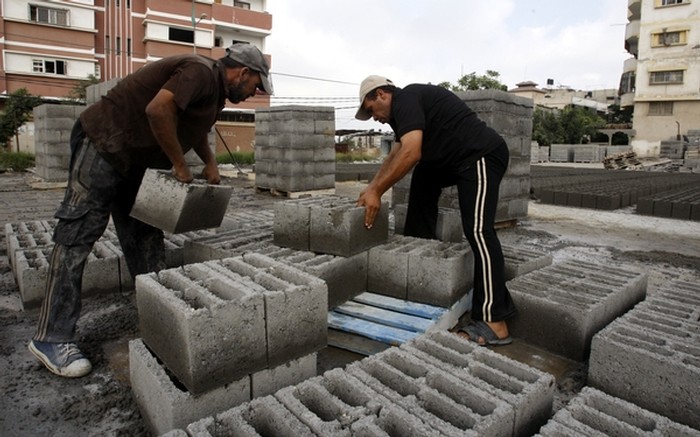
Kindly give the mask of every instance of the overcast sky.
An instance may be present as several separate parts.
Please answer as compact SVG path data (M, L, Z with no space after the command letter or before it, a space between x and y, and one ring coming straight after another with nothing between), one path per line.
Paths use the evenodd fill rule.
M499 71L501 81L510 88L527 79L544 86L549 78L554 80L554 85L583 90L618 87L624 60L631 56L623 49L628 0L495 0L487 1L465 0L355 0L351 1L309 0L300 1L268 0L268 10L273 16L272 34L267 39L266 52L272 54L272 69L275 92L273 104L309 104L336 107L336 129L352 128L390 130L387 125L354 120L359 84L369 74L380 74L392 79L395 84L455 82L463 75L474 72L482 76L488 70Z

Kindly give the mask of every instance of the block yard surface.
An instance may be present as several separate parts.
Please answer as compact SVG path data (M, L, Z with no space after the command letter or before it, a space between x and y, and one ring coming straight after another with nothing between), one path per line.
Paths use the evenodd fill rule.
M514 324L514 344L491 350L467 344L448 332L431 333L368 358L333 347L299 352L297 374L307 372L306 363L316 358L316 376L271 394L259 387L260 397L190 424L187 431L207 435L215 430L250 430L251 425L272 435L380 435L390 429L397 435L467 435L593 435L604 434L635 435L653 431L662 435L700 435L697 422L700 360L699 288L700 280L700 222L640 214L631 207L611 211L530 201L527 216L514 226L498 230L509 260L532 252L548 254L554 267L538 266L534 273L514 272L523 306L538 299L540 291L563 303L557 308L583 308L571 316L542 313L535 338L517 334L523 327ZM39 316L35 303L24 308L13 266L19 262L40 265L35 259L43 259L47 241L34 240L35 253L14 259L3 234L0 249L0 436L153 435L135 397L151 390L148 370L159 366L143 344L136 294L128 284L108 294L97 290L84 298L77 342L94 363L91 375L73 380L54 377L26 350ZM63 189L41 190L31 188L32 174L0 174L0 223L49 222L30 226L49 226ZM287 199L256 191L251 180L224 177L222 183L235 188L220 232L232 233L243 214L250 214L270 226L275 205ZM636 396L624 385L643 383L643 372L665 371L674 382L647 384L640 396L651 401L644 404L622 400L615 396ZM160 412L165 422L169 415L193 414L185 386L177 386L157 398L173 397L176 408ZM563 326L585 326L575 339L565 339L547 331L546 317L565 318ZM364 185L363 181L336 182L335 195L355 199ZM272 257L271 235L252 232L249 244ZM129 359L142 378L143 386L131 388ZM323 270L301 258L293 258L306 271ZM249 394L257 389L230 384L225 389ZM681 405L675 405L670 388L679 387ZM577 349L554 352L549 349L560 344ZM599 300L609 313L582 299ZM634 292L630 302L619 303L629 289ZM569 285L587 292L568 295ZM540 282L544 285L532 292L530 287ZM667 414L649 411L665 407ZM228 247L211 246L224 253ZM202 231L202 238L216 238ZM173 238L169 244L184 246ZM240 380L261 384L253 378ZM238 230L241 237L251 230ZM170 435L187 435L181 430ZM197 388L197 380L187 382Z

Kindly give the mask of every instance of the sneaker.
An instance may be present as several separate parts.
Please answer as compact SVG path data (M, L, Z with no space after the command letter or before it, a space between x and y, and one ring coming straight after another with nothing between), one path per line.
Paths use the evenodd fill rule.
M28 348L51 372L57 375L67 377L81 377L87 375L92 369L91 363L74 343L57 343L43 342L32 340L29 344Z

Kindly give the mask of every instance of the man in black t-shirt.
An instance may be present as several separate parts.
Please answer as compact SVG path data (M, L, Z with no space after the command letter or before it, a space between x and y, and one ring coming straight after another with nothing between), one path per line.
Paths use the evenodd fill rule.
M235 44L227 49L227 55L218 60L192 55L172 56L147 65L122 80L100 100L83 111L71 134L71 158L68 183L65 196L55 215L59 220L53 232L54 247L51 257L45 297L41 310L37 331L29 345L30 351L52 372L60 376L79 377L90 373L92 366L75 343L76 324L80 314L83 269L94 244L103 234L111 215L131 276L165 268L163 232L129 216L146 168L172 168L173 177L187 184L194 179L183 155L192 148L204 163L203 175L209 184L218 184L220 180L216 159L208 144L207 137L227 99L234 103L238 103L256 94L257 90L272 94L268 63L261 52L252 44Z
M381 205L381 195L413 169L404 235L424 238L435 238L439 197L444 187L457 185L463 229L473 251L475 261L473 298L470 323L458 331L481 345L503 345L511 342L506 320L515 314L516 310L505 283L503 254L494 226L498 197L499 186L507 168L509 157L508 148L501 136L479 119L473 111L451 91L433 85L411 84L402 89L397 87L388 78L373 75L366 78L360 86L360 106L356 114L356 119L365 120L372 118L381 123L388 123L394 131L397 142L372 180L359 196L358 205L366 207L365 226L371 228Z

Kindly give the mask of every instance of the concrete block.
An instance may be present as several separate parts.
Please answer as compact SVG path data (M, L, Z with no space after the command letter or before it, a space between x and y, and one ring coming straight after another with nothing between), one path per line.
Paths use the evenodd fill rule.
M90 254L87 259L83 273L82 290L83 295L105 292L117 292L122 291L122 284L124 281L124 289L131 289L133 284L120 248L116 247L112 242L98 241L95 244Z
M23 309L28 309L39 306L44 298L46 287L46 283L49 267L49 261L52 248L46 248L42 249L30 249L18 251L16 255L16 268L14 269L20 294Z
M312 353L272 368L260 370L251 374L251 397L256 398L272 394L284 387L295 385L316 376L317 372L317 353Z
M518 314L509 321L509 330L513 336L569 358L580 361L585 360L588 356L593 335L644 298L646 294L647 278L646 274L610 265L595 264L583 261L566 261L560 264L551 265L511 280L507 284L515 305L519 310Z
M474 256L468 243L440 243L436 245L425 247L421 250L412 251L408 253L407 298L410 301L445 307L450 307L467 293L472 288L474 281Z
M395 236L385 244L373 247L369 251L367 290L373 292L402 299L408 299L409 254L415 251L422 251L437 246L438 241L421 239L411 237Z
M276 245L289 248L308 251L310 238L310 205L328 201L324 195L319 197L303 198L280 202L276 202L273 206L274 215L273 228L274 233L273 240Z
M141 339L129 341L129 364L130 382L135 400L147 425L154 435L159 435L174 429L183 429L189 424L226 409L234 407L250 400L250 379L246 377L199 395L194 395L176 384L168 374L167 370L158 360Z
M314 433L288 410L273 396L254 399L250 402L224 411L213 417L207 417L187 426L187 433L191 436L205 437L210 436L239 436L243 437L280 436L317 437Z
M298 251L269 244L262 246L255 251L284 263L298 268L325 281L328 288L328 304L330 309L348 301L367 290L368 251L348 257L341 257L325 254L318 254L308 251Z
M591 348L588 380L590 385L611 395L628 401L683 424L700 430L700 415L688 413L700 411L700 400L697 395L700 376L700 285L682 281L675 281L661 287L648 298L594 336Z
M251 253L239 258L229 258L221 261L221 265L235 271L246 271L250 266L257 269L252 277L257 283L266 288L264 295L267 344L267 358L269 367L280 365L296 358L318 351L327 346L327 322L328 292L325 282L296 268L288 266L262 255Z
M398 436L426 436L439 435L438 431L433 429L410 413L403 409L392 405L388 405L380 410L377 415L372 415L366 416L352 424L350 428L352 435L367 437L384 437L393 435Z
M195 263L241 255L249 244L259 242L264 242L271 243L273 239L273 230L272 226L266 225L261 226L230 230L217 233L211 235L185 241L183 255L183 259L185 264Z
M502 249L505 262L505 278L509 280L547 266L551 265L553 258L551 254L516 246L502 245Z
M436 331L420 336L409 342L403 344L401 348L417 358L458 378L464 384L468 383L490 394L492 398L502 400L511 406L514 412L513 427L513 435L532 435L551 415L555 385L555 377L477 345L447 331Z
M233 187L220 185L210 185L202 181L185 184L178 181L167 172L149 169L144 176L138 194L131 212L131 216L151 225L170 233L179 233L202 229L215 228L220 226L227 208Z
M380 210L371 229L366 229L364 225L365 208L356 206L356 201L352 199L337 197L329 205L323 206L312 205L310 209L310 236L309 247L311 251L347 257L351 256L386 242L388 238L388 202L383 202Z
M346 367L346 372L358 379L394 403L420 419L443 435L488 435L497 436L511 434L513 427L514 411L507 403L497 399L475 386L470 386L463 381L439 368L430 365L399 348L392 348Z
M136 276L136 298L139 315L140 330L145 342L185 386L193 393L200 393L239 379L250 373L267 367L267 352L265 346L265 312L263 294L266 290L250 278L220 269L208 264L192 264L179 269L164 270L160 272Z
M543 427L537 435L545 437L567 435L571 436L610 435L628 436L647 435L681 436L700 436L700 431L696 430L644 409L632 403L608 395L591 387L584 387L579 394L568 403L563 409L559 410L549 422Z

